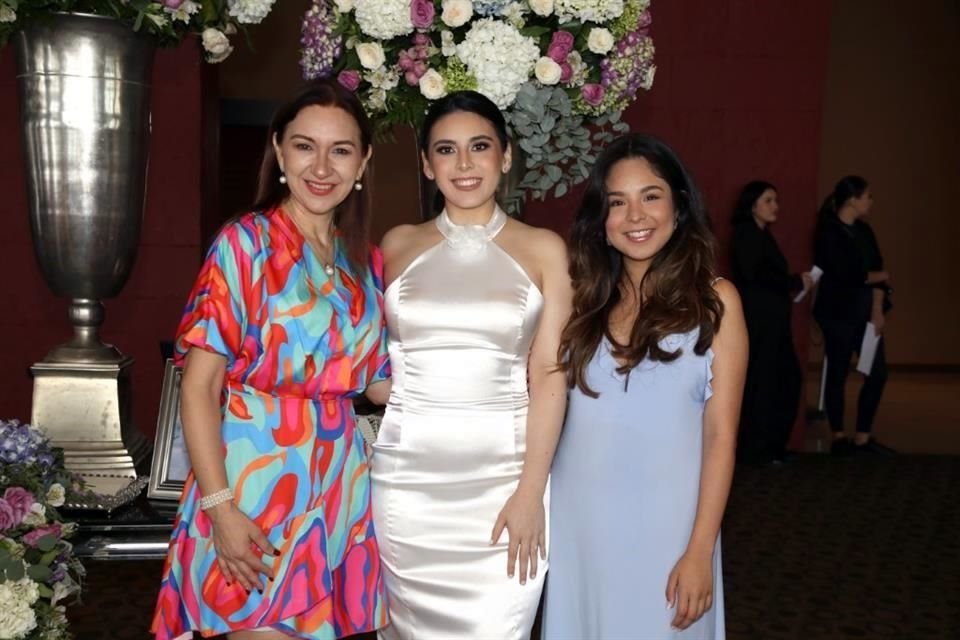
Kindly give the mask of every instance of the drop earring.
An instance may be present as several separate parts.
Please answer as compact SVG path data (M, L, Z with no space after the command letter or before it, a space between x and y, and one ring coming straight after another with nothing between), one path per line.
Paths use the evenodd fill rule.
M360 180L357 180L354 185L354 190L359 191L363 190L363 186Z
M281 185L282 184L287 184L287 179L285 175L283 174L281 174L278 179Z

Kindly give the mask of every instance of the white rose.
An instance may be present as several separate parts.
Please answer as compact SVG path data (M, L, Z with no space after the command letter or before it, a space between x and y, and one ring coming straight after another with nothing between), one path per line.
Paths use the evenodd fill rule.
M338 10L342 13L347 13L353 10L354 6L353 0L333 0Z
M65 501L65 490L63 486L58 483L52 484L47 493L46 498L47 503L54 507L59 507L63 505Z
M208 62L215 63L221 62L227 58L233 50L226 35L222 32L213 28L207 28L202 33L202 44L207 53L207 58Z
M611 32L604 28L597 27L592 28L588 36L587 46L590 51L596 54L601 55L605 54L611 50L614 44L614 38Z
M384 64L385 60L385 54L380 44L373 42L364 42L356 45L356 51L362 66L368 69L373 70L378 68Z
M449 57L456 54L456 45L453 33L450 31L445 30L441 32L441 51L444 56Z
M4 5L5 6L0 6L0 23L11 23L16 21L17 17L16 12L9 7Z
M419 80L419 87L422 94L429 100L436 100L446 95L446 91L445 82L441 75L434 69L428 69Z
M529 4L532 11L539 16L548 16L552 14L554 10L554 0L529 0Z
M442 10L441 19L447 26L455 28L464 25L469 21L473 14L473 6L471 0L444 0L442 4Z
M560 81L562 70L559 64L549 57L543 56L535 63L534 72L538 81L545 85L553 85Z
M36 527L45 524L46 520L45 507L39 503L34 503L31 507L29 512L24 516L23 523L32 527Z

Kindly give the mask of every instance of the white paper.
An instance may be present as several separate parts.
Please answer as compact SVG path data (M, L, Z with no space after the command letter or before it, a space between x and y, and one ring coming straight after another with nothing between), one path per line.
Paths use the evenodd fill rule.
M880 337L876 330L875 326L872 322L868 322L864 334L859 354L859 358L856 369L865 375L870 375Z
M823 274L823 270L816 265L813 265L810 271L810 275L813 285L816 285ZM800 290L793 300L796 304L803 300L807 293L810 289Z

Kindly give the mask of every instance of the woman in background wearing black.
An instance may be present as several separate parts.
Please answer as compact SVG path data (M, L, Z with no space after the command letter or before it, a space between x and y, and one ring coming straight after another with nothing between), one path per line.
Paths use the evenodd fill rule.
M861 218L871 210L872 198L866 180L858 176L847 176L840 180L821 208L815 243L815 264L823 269L813 313L823 332L827 362L825 389L826 412L833 434L832 452L843 454L858 451L890 451L871 442L871 433L873 422L887 377L884 342L880 339L870 373L866 375L859 396L855 438L852 444L844 433L844 391L852 355L859 352L868 322L872 323L878 335L882 335L885 322L884 315L889 307L889 275L884 269L883 261L873 230Z
M768 182L752 181L742 189L733 216L734 232L732 248L733 276L741 295L749 336L749 360L739 432L738 456L743 462L756 463L782 462L788 438L798 410L801 384L801 371L794 348L791 325L792 296L813 286L809 273L790 274L787 262L768 226L777 220L778 206L776 188Z

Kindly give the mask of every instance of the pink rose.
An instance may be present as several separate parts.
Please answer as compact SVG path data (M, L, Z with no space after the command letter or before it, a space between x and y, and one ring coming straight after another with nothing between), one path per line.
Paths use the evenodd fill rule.
M552 59L559 64L565 62L568 54L573 50L574 40L574 36L569 32L560 30L553 34L548 50L547 55Z
M345 88L352 92L356 91L360 83L360 74L354 70L344 70L339 73L337 77L338 83Z
M411 5L411 21L414 27L420 29L424 29L430 27L434 21L435 11L433 0L412 0Z
M406 71L404 75L405 82L410 86L417 86L419 82L419 77L413 69Z
M560 82L565 83L569 82L571 78L573 73L572 66L566 62L561 62L560 65L561 71Z
M585 84L581 90L581 94L585 102L593 106L598 106L603 100L605 94L605 90L603 86L599 84Z
M4 493L3 498L12 508L17 520L15 524L19 524L25 516L30 511L31 507L36 501L33 495L28 491L20 487L9 487Z
M179 9L185 0L162 0L162 4L166 7L176 10Z
M47 535L52 535L59 540L62 536L62 531L60 523L55 522L48 526L39 528L29 532L22 537L24 544L35 548L41 538Z
M9 503L0 497L0 532L4 532L17 526L22 520L22 516L18 517Z

